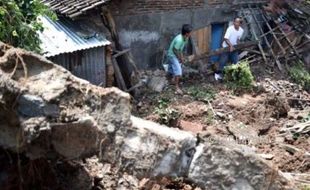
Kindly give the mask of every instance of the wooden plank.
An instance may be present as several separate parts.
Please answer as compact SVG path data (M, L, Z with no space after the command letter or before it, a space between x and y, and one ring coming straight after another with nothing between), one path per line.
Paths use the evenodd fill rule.
M266 56L262 46L260 42L257 44L259 49L262 54L263 59L265 63L266 64L268 65L267 57ZM245 19L245 22L250 25L249 26L250 29L252 34L254 35L255 39L255 40L259 40L259 39L255 31L252 26L252 23L247 22L247 20ZM244 14L243 10L241 10L241 13L243 17L246 18L246 17L245 12ZM268 41L267 42L268 44Z
M116 58L129 52L131 50L129 49L124 49L126 50L118 51L117 52L117 53L113 55L113 58Z
M292 43L288 38L284 31L283 30L279 24L278 27L277 27L284 36L284 37L288 43L291 48L292 48L294 52L300 60L301 59L302 59L301 55L300 55L295 47ZM264 20L264 21L268 23L268 21L266 17L266 15L261 9L260 12L261 13ZM269 28L270 30L270 27Z
M229 47L225 47L227 48L220 48L216 50L212 51L209 53L205 53L200 55L196 55L193 60L194 61L200 60L203 59L208 58L215 55L219 55L225 52L229 52L230 51ZM251 47L256 46L258 45L258 41L249 41L251 42L247 42L241 43L239 44L234 46L235 50L239 50Z
M206 27L197 30L192 33L192 36L195 40L197 44L195 45L197 46L199 51L198 51L201 55L201 53L205 53L209 51L210 35L210 27Z

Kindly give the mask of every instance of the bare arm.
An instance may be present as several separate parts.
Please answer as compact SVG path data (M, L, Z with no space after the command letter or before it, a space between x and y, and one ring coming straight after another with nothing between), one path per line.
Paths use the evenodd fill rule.
M173 51L176 56L181 63L183 63L184 57L183 52L180 51L174 48L173 47Z
M230 41L228 41L230 40L225 38L224 40L229 47L231 52L235 49L234 48Z

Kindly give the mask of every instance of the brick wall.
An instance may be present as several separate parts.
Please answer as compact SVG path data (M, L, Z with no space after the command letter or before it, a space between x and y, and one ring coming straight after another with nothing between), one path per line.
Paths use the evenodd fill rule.
M203 7L205 0L115 0L110 2L110 8L115 14L122 15L140 14L147 13L154 13L168 11L174 11L178 10L187 9L198 8Z

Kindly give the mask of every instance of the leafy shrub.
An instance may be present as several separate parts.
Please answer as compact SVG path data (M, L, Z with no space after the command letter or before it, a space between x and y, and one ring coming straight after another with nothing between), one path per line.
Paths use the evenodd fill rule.
M302 63L298 63L289 69L289 74L293 81L302 86L307 90L310 90L310 73L304 68Z
M228 86L229 87L233 89L239 89L237 88L245 89L249 89L253 87L254 78L250 69L249 63L245 61L238 64L236 64L225 67L224 74L224 80Z
M173 127L177 127L179 122L178 122L181 115L178 111L172 108L169 108L169 106L170 100L166 98L160 98L162 99L158 100L158 104L155 109L155 113L158 114L159 118L159 121L157 121L161 124L167 125Z
M162 124L167 125L173 127L177 127L179 123L179 120L181 116L181 113L176 110L172 108L166 108L162 109L156 109L155 112L156 113L159 115L159 123Z
M56 15L49 11L47 7L39 0L0 0L0 40L13 46L20 47L32 51L40 52L40 42L37 31L43 30L42 24L36 18L41 15L47 15L56 20Z

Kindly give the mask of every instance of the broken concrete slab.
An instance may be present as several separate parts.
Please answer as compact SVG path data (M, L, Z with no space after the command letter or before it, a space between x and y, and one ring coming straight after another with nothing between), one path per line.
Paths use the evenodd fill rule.
M167 128L152 122L132 117L133 127L121 131L117 134L115 144L102 151L106 153L101 157L115 164L120 168L141 179L148 177L175 176L182 177L186 176L192 181L205 189L264 189L268 187L271 189L289 189L291 184L283 177L279 174L277 170L270 166L259 157L254 154L253 151L246 151L241 147L237 145L217 144L200 144L197 146L197 141L195 137L189 133L173 128Z
M202 188L225 189L263 189L267 187L271 189L286 189L288 182L273 168L254 155L248 155L244 151L233 148L225 144L203 144L191 133L163 126L131 116L130 110L129 95L114 88L106 89L94 86L73 76L63 68L55 65L41 57L25 51L0 44L0 147L9 148L12 152L25 153L31 158L45 158L65 160L87 158L99 153L101 161L109 162L115 166L122 177L116 181L124 186L115 183L116 187L129 188L128 184L138 187L137 178L168 176L172 177L187 177L192 181L200 184ZM77 188L88 189L93 180L87 175L77 173L77 178L83 178L86 182L75 184ZM57 106L57 111L51 108L50 114L45 114L44 108L49 104ZM25 64L15 65L17 58L22 57ZM28 105L34 113L26 112ZM135 177L122 175L126 173ZM97 178L105 177L100 174Z
M233 148L228 146L207 144L202 144L196 148L196 152L192 161L188 175L189 178L206 189L235 189L242 190L240 189L249 190L272 189L290 189L291 185L276 169L270 166L260 158L253 154L247 154L239 150L238 147Z
M149 177L162 176L183 176L187 171L196 143L196 139L194 135L177 129L165 127L155 123L134 117L131 117L133 126L119 131L116 135L116 140L107 147L103 147L102 153L103 151L102 159L108 162L118 165L119 168L141 178L149 176Z
M23 50L0 44L0 127L0 146L4 147L16 152L26 152L31 158L45 157L49 155L60 156L70 159L85 157L98 153L100 148L99 147L104 145L103 138L112 136L121 127L130 125L130 99L129 95L120 91L115 88L105 89L95 86L74 76L63 68L54 64L40 56ZM23 60L24 64L17 64Z

